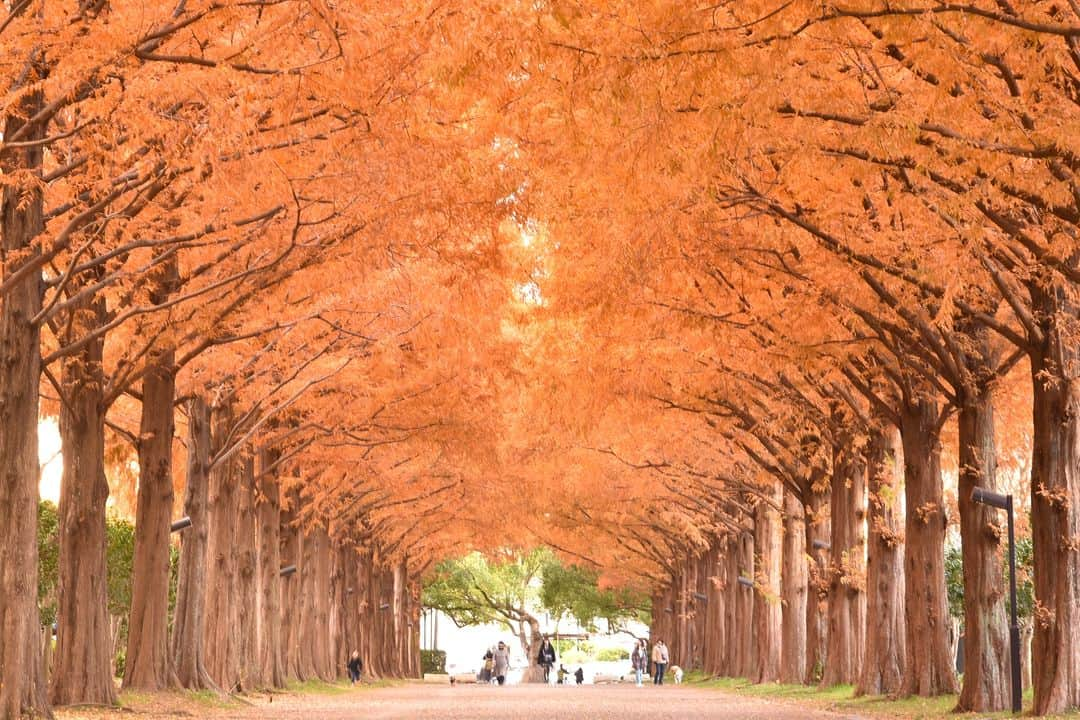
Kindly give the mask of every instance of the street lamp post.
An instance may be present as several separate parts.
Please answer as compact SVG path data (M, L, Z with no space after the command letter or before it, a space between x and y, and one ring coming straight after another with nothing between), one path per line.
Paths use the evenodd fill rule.
M976 486L972 493L971 501L1007 511L1010 581L1010 652L1012 703L1012 712L1017 713L1021 712L1022 698L1020 663L1020 636L1017 615L1016 564L1013 496L996 493Z

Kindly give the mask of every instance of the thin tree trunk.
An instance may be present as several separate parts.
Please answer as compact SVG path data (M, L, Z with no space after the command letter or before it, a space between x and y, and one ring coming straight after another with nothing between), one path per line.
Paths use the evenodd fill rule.
M756 646L751 630L753 626L755 605L754 598L754 589L739 584L737 598L737 622L736 627L738 647L738 662L736 668L738 676L752 678L756 664ZM752 533L746 532L739 537L738 555L739 559L739 575L752 580L756 575L754 537Z
M210 452L210 409L203 398L197 395L188 402L189 414L188 457L184 511L193 523L182 535L175 613L170 648L177 679L181 686L190 689L217 689L206 671L203 659L203 628L205 621L205 595L208 529L207 525L208 475Z
M941 446L937 426L939 413L936 401L928 398L905 399L900 410L905 472L905 603L906 651L904 693L909 695L932 696L956 692L958 688L948 640L949 627L944 567L945 514L940 463Z
M177 684L171 668L168 646L168 607L170 556L170 528L174 497L172 470L172 445L174 430L175 369L173 350L167 349L152 356L143 383L142 409L138 450L140 469L136 516L131 607L123 687L150 690L158 690Z
M281 585L281 601L283 657L286 678L304 681L308 677L302 674L299 651L302 635L303 603L304 599L301 591L303 574L308 571L304 564L302 536L296 525L300 499L298 490L293 488L285 493L286 503L281 512L281 565L286 566L295 565L295 572L283 579Z
M107 592L106 551L106 504L109 493L104 467L104 408L103 337L86 344L81 351L63 360L61 381L65 394L61 407L59 424L64 460L58 516L59 549L56 663L50 686L50 700L55 705L88 704L112 705L117 697L112 672L111 644ZM106 311L104 298L89 301L73 310L71 342L104 324Z
M273 467L278 455L273 451L264 449L260 452L257 482L256 515L258 542L258 632L257 651L259 671L258 684L263 687L284 688L286 679L282 648L282 638L280 528L280 491L277 473Z
M14 720L25 715L51 716L41 665L37 598L39 473L38 444L40 357L39 327L32 321L42 308L43 284L40 273L32 273L0 299L0 425L0 595L0 720ZM10 149L0 157L0 169L6 181L0 189L0 245L5 277L40 253L34 242L44 230L42 193L39 174L43 156L41 146ZM44 106L41 91L24 94L13 113L4 120L4 137L9 137L23 126L25 117L32 117ZM44 138L44 125L39 125L27 134L26 141Z
M782 616L783 628L782 632L780 681L784 683L801 684L807 679L807 607L808 577L805 520L802 502L790 490L784 490L784 506L782 592L783 597Z
M803 682L814 683L819 682L823 676L827 653L828 624L827 619L828 575L828 539L831 533L829 514L829 497L827 489L818 490L818 483L808 483L809 492L804 504L805 519L804 524L806 536L805 547L810 559L808 566L808 588L806 611L806 675Z
M1030 353L1033 388L1033 430L1031 500L1034 577L1036 605L1032 651L1034 660L1032 678L1035 714L1053 714L1080 707L1080 646L1075 633L1080 624L1080 443L1080 347L1074 335L1078 313L1076 290L1059 281L1042 290L1035 282L1032 292L1037 312L1046 318L1043 344Z
M235 532L236 539L237 583L236 601L238 641L237 657L239 690L248 691L256 687L259 673L257 649L257 631L258 603L257 580L258 562L257 558L255 481L254 457L250 452L246 452L238 458L237 516Z
M962 392L959 413L959 471L958 489L964 596L964 670L962 687L957 706L957 711L988 712L1010 707L1010 687L1007 675L1007 625L1004 595L1005 584L1000 554L1001 538L1004 532L999 522L1000 511L974 503L971 496L976 486L997 491L993 407L989 388L983 387L981 391Z
M759 683L776 682L780 676L782 626L781 581L782 522L780 515L772 505L760 501L755 510L755 548L757 552L755 562L754 621L753 625L756 642L756 660L752 681ZM782 491L778 483L770 494L770 499L778 506L782 501Z
M898 430L891 426L879 426L872 429L867 456L869 503L867 578L867 605L864 660L855 695L894 695L902 690L906 639L904 630L903 529L900 507L902 452Z

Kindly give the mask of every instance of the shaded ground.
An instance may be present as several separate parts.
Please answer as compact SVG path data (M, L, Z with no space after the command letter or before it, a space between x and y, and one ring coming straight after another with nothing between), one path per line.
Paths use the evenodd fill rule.
M454 687L411 684L392 687L345 690L327 694L279 694L270 703L265 696L250 698L250 704L216 708L212 702L181 708L162 705L136 707L136 712L87 714L64 711L57 718L137 718L141 720L187 717L205 717L220 720L417 720L435 719L458 720L685 720L692 717L707 720L833 720L852 716L806 710L790 705L707 690L673 686L636 688L632 685L565 687L532 685L499 687L466 685Z

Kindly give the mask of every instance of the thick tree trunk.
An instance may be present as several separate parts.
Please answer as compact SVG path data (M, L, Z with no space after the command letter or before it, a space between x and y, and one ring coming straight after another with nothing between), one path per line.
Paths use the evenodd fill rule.
M81 351L63 360L61 375L64 392L59 424L64 461L58 517L59 552L57 626L57 646L54 671L50 685L50 699L54 705L89 704L112 705L117 697L113 679L107 591L106 552L106 504L109 493L104 467L104 408L103 337L86 344ZM105 324L105 299L95 299L73 310L71 342Z
M742 610L741 597L745 589L737 582L740 572L740 556L739 549L742 541L737 537L729 537L726 543L725 562L727 579L724 589L726 597L724 618L726 643L723 649L723 666L722 675L735 678L741 674L741 633L744 629L740 627Z
M781 581L783 602L782 611L782 631L780 680L784 683L801 684L807 679L807 607L808 577L805 520L802 502L792 492L784 490L783 564Z
M192 524L182 535L176 602L170 649L178 682L183 687L191 689L217 689L206 671L203 659L203 628L205 621L205 599L208 526L207 511L210 451L210 410L203 397L195 396L188 403L189 429L187 454L188 458L184 510L184 514L191 518Z
M997 491L993 409L989 387L980 391L962 392L959 413L959 476L958 487L964 594L964 670L962 687L957 706L958 711L986 712L1010 708L1010 687L1007 673L1008 641L1005 599L1005 582L1000 554L1001 538L1004 532L999 522L1000 511L973 502L971 495L976 486Z
M906 651L904 694L930 696L957 692L957 683L948 640L949 628L944 568L945 511L940 466L940 440L937 426L939 415L936 401L928 398L905 399L900 410L905 473L905 603Z
M823 676L827 651L828 626L827 615L828 581L828 542L831 532L829 516L829 497L827 489L818 490L818 483L810 483L808 497L804 499L805 548L809 557L806 614L806 675L803 682L814 683L819 682Z
M144 377L140 437L138 446L140 469L136 516L131 607L123 687L149 690L158 690L177 684L171 668L168 646L168 605L170 558L170 529L174 498L172 471L172 444L174 433L175 372L173 351L169 349L152 356L149 369Z
M862 458L854 448L851 436L845 436L834 449L831 495L831 525L828 615L828 650L821 685L854 684L859 676L863 651L861 630L865 615L865 528L865 466Z
M278 455L273 451L264 449L260 453L257 481L258 491L255 505L258 542L258 576L257 580L258 600L257 636L258 686L282 689L285 685L285 669L282 651L282 640L280 526L280 491L277 473L273 467Z
M906 639L904 630L903 525L900 510L902 451L898 430L891 426L879 426L872 430L867 456L869 492L869 507L867 569L867 613L863 667L856 688L856 695L895 695L902 690Z
M1032 682L1035 714L1050 714L1080 707L1080 644L1074 635L1080 624L1080 346L1075 337L1078 309L1076 290L1059 281L1044 290L1037 286L1032 289L1037 311L1044 317L1044 342L1030 354L1033 389L1033 429L1031 503L1035 597L1037 605L1034 622Z
M258 555L256 532L256 513L254 457L249 451L238 458L237 514L235 531L237 584L236 601L238 640L237 656L239 689L246 692L258 686L259 666L257 651L258 593L257 585Z
M40 359L39 327L32 321L42 307L43 285L40 273L32 273L0 299L0 480L0 720L14 720L27 714L51 717L40 655L39 615L37 602L38 550L37 526L39 495L38 443ZM44 231L42 193L38 174L42 161L42 147L35 146L10 150L0 157L0 169L6 181L0 189L0 244L4 278L10 276L22 263L33 260L39 252L33 242ZM3 137L11 137L23 124L23 118L35 116L44 103L40 91L24 95L16 111L4 121ZM26 141L44 137L44 127L40 125L27 134Z
M210 472L207 505L207 556L205 594L205 620L203 624L203 659L206 670L216 685L227 692L234 691L239 683L239 631L237 601L237 525L239 505L239 461L235 456L219 464ZM234 420L228 404L211 410L211 457L223 451Z
M770 504L760 501L755 510L755 548L757 552L755 563L754 619L753 630L756 642L756 659L752 680L757 683L776 682L780 676L782 629L781 585L782 522L779 512ZM782 491L778 483L769 494L772 501L777 505L782 504Z

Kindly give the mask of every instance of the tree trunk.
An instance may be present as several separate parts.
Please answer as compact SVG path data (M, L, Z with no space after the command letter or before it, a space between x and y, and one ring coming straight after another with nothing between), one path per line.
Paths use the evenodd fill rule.
M238 674L238 689L246 692L256 687L259 673L257 649L257 634L255 630L258 620L257 561L255 480L254 457L250 452L246 452L238 458L237 512L235 533L236 539L237 584L236 601L238 640L237 656Z
M210 409L203 398L197 395L188 402L189 416L188 456L184 512L192 520L192 526L182 534L176 602L170 649L178 682L183 687L190 689L217 689L206 671L203 659L203 628L205 621L205 599L208 528L207 512L210 451Z
M971 496L976 486L997 491L993 407L989 388L983 387L981 391L961 392L959 415L959 466L958 493L964 593L964 670L962 687L957 706L957 711L988 712L1010 708L1011 699L1007 674L1008 640L1005 600L1005 583L1000 553L1001 538L1004 531L999 522L1000 511L974 502Z
M233 691L239 683L238 649L239 639L238 610L236 606L237 592L237 525L239 505L238 485L240 481L238 460L235 456L220 463L210 472L207 505L207 556L205 592L205 620L203 624L203 657L206 670L216 685L227 692ZM230 406L226 404L211 410L211 457L223 452L234 421Z
M281 632L283 644L282 653L286 678L303 681L309 678L302 672L299 649L302 640L303 596L301 590L303 573L307 572L304 562L302 536L297 526L297 513L300 501L298 489L292 488L285 493L286 503L281 512L281 566L295 566L296 571L281 580L281 609L282 623Z
M863 651L860 628L864 625L865 549L865 464L855 449L851 435L842 435L834 449L832 483L830 501L831 528L830 553L831 560L828 575L828 651L821 685L855 684L859 676Z
M38 555L37 535L39 466L38 447L40 348L39 327L32 321L42 308L43 286L41 273L32 273L0 299L0 494L0 720L14 720L24 715L51 716L41 665L37 597ZM40 145L7 150L0 158L0 169L6 181L0 189L0 244L4 278L9 276L23 263L34 259L39 251L34 242L44 230L42 193L39 175L43 155ZM43 106L43 95L35 90L19 100L15 112L5 119L3 135L9 137L22 127L24 118L34 116ZM44 126L39 125L25 137L26 141L44 138Z
M739 677L752 677L756 666L756 646L751 630L753 626L755 604L754 599L754 589L737 584L737 612L736 629L738 646L736 672ZM754 537L751 532L743 532L739 538L738 559L739 575L752 580L755 576L755 556Z
M880 426L872 429L867 456L869 491L869 504L867 576L867 610L864 660L855 695L895 695L902 690L905 652L903 576L903 530L900 507L902 452L898 430L890 426Z
M1036 714L1060 713L1080 706L1080 646L1074 634L1080 623L1080 449L1080 347L1074 335L1078 312L1075 290L1058 281L1043 289L1035 282L1031 290L1037 312L1046 319L1043 330L1044 342L1030 353L1033 388L1033 430L1031 500L1034 578L1036 605L1032 652L1037 661L1033 666L1034 710Z
M106 503L110 492L104 469L104 408L103 337L85 345L81 351L62 360L61 382L64 392L59 424L64 461L58 517L59 552L57 626L57 647L54 672L50 683L50 700L55 705L89 704L114 705L117 697L111 671L112 665L107 589L106 554ZM80 305L72 311L70 343L104 324L106 311L104 298L99 298Z
M166 345L150 352L142 385L142 406L138 444L139 472L135 532L131 605L123 687L154 691L177 685L168 649L168 609L171 523L174 501L172 452L175 429L174 409L176 373L174 348ZM169 255L164 264L162 273L149 296L153 303L164 303L174 291L178 282L178 268L175 255Z
M726 674L723 649L728 643L724 619L727 612L727 594L725 590L728 579L726 575L726 566L722 558L726 540L714 544L703 560L704 592L707 599L705 605L706 617L703 632L704 638L702 660L702 669L709 675L716 676Z
M805 519L802 502L792 492L784 490L783 566L781 582L783 599L782 614L782 631L780 681L789 684L802 684L807 678L807 606L808 578Z
M280 491L277 473L273 466L277 459L276 452L264 449L260 453L257 481L258 491L255 505L258 540L258 576L257 580L258 600L257 638L258 686L282 689L285 685L285 671L282 653L282 629L280 560Z
M781 586L781 572L782 524L780 514L773 506L765 502L759 502L755 510L755 538L754 545L757 552L755 563L754 620L753 625L756 642L756 660L752 680L758 683L776 682L780 676L782 625ZM778 484L769 493L771 500L778 505L782 502L782 490Z
M828 539L831 533L829 514L829 497L826 487L819 491L817 482L808 483L808 492L804 502L805 521L804 526L806 535L805 546L810 559L808 566L808 588L806 611L806 675L803 682L814 683L819 682L823 676L826 659L828 630L827 616L828 580Z
M172 444L174 433L174 415L175 381L174 354L171 348L152 355L144 380L138 449L140 470L136 515L131 606L123 687L156 691L177 684L171 668L168 646L168 606L170 559L170 529L174 499L172 468Z
M904 693L909 695L932 696L957 692L957 683L948 640L949 627L944 567L944 543L946 523L940 466L940 440L937 426L939 415L936 401L928 398L907 399L900 405L901 428L905 473L905 605L906 651Z

